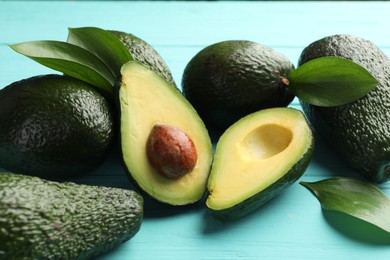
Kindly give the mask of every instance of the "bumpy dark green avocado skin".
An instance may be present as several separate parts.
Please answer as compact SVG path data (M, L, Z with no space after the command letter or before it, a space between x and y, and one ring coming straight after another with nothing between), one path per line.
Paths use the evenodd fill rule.
M359 64L368 70L380 83L376 88L367 95L355 102L342 106L329 108L313 106L301 101L302 106L305 113L319 135L323 136L326 141L353 167L370 180L376 182L384 182L390 179L390 59L376 46L370 41L352 35L334 35L319 40L311 44L302 51L299 61L299 65L316 58L326 56L333 56L345 58Z
M293 94L288 91L280 78L285 77L294 69L293 64L284 56L270 48L254 42L241 40L230 40L209 45L193 57L184 70L182 81L182 91L198 112L208 128L223 130L242 117L250 113L266 108L287 106L294 98Z
M90 186L71 183L60 183L47 181L40 178L3 172L0 176L0 259L89 259L109 250L134 236L139 231L143 217L143 198L135 191L115 188Z
M109 31L114 34L127 48L131 54L134 59L153 71L163 78L174 87L177 87L170 70L166 63L158 52L148 43L132 34L119 31L113 31Z
M66 76L53 74L34 77L16 82L6 87L0 91L0 167L17 173L32 175L50 179L56 179L90 171L96 168L106 157L111 149L114 138L114 117L113 110L108 101L104 98L91 86L79 80Z

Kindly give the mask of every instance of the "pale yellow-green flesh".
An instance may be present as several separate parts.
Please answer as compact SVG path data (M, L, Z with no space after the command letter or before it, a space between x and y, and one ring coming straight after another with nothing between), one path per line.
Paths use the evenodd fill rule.
M208 185L209 195L206 203L208 207L215 210L219 210L229 208L251 197L265 189L284 175L305 153L310 145L311 137L311 131L303 115L300 111L289 108L275 108L261 111L250 115L242 119L229 128L223 135L218 142Z
M135 62L129 62L122 67L122 84L119 91L121 116L121 143L124 162L132 176L141 188L153 197L163 202L175 205L182 205L192 203L200 199L205 192L212 159L212 149L209 136L204 125L193 108L177 89L170 86L153 72ZM155 124L168 124L178 127L185 131L193 141L198 155L197 163L192 171L179 179L173 180L161 176L151 167L146 154L146 143L150 132Z

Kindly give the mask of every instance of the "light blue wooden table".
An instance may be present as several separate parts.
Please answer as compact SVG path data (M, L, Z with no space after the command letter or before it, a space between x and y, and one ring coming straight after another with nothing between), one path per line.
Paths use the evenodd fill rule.
M189 60L205 46L219 41L231 39L243 39L255 41L270 46L289 57L295 64L302 49L311 42L328 35L339 33L355 34L375 42L390 56L390 2L166 2L44 1L0 1L0 88L20 79L40 74L54 72L12 51L7 45L18 42L43 39L66 40L68 27L96 26L106 29L122 30L135 34L152 44L164 58L173 72L175 80L180 83L183 70ZM361 226L338 216L324 215L317 200L296 182L290 189L254 213L237 222L225 223L213 219L201 203L187 208L168 208L146 198L144 222L140 231L134 238L104 255L101 259L314 259L365 259L390 260L390 245L388 237L373 237L371 232L360 230ZM315 156L301 181L314 181L333 176L357 176L318 138ZM80 183L128 188L133 187L122 168L118 153L113 153L107 162L96 171L73 180ZM378 186L390 197L390 182ZM296 99L291 106L300 108Z

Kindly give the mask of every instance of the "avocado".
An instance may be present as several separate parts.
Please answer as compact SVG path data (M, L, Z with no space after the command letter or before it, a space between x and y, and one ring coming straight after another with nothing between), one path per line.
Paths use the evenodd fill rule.
M209 193L206 204L215 218L223 220L234 220L245 216L279 194L301 177L310 162L314 148L314 138L305 117L301 111L291 108L269 108L248 115L236 122L223 133L217 144L208 185Z
M379 81L379 85L372 91L362 98L352 103L336 107L319 107L300 101L303 110L319 136L323 137L330 146L352 167L368 179L374 182L384 182L390 179L390 65L390 60L374 43L356 36L348 35L333 35L321 39L312 43L303 50L299 59L299 65L319 57L332 56L348 59L360 65L366 69Z
M130 176L141 189L155 199L161 202L172 205L186 205L200 200L205 192L212 159L212 147L208 131L195 110L178 89L172 86L165 80L149 69L138 62L131 61L122 66L121 71L122 77L118 87L121 147L124 164Z
M0 167L15 172L50 179L58 179L91 171L103 162L111 149L114 138L114 120L113 109L106 99L97 92L94 87L77 79L62 75L51 74L33 77L12 83L0 91Z
M114 30L110 30L125 46L128 49L134 60L139 62L145 66L152 70L167 81L167 82L176 87L176 84L174 80L171 72L169 68L164 60L161 56L150 44L138 37L132 34Z
M185 96L196 109L208 128L218 133L222 133L230 125L245 115L262 109L274 107L285 107L293 100L294 96L286 87L286 79L288 74L294 70L294 66L287 57L266 46L254 42L242 40L229 40L210 45L203 49L192 58L185 68L182 79L182 89Z
M69 182L61 183L44 180L37 177L1 172L0 177L0 259L88 259L107 251L130 239L139 231L143 217L143 199L139 194L131 190L120 189L116 188L81 185Z

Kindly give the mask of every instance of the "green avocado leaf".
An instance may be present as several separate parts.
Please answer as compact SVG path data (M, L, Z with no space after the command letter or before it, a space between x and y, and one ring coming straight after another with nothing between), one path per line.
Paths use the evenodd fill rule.
M314 194L320 202L323 209L326 210L344 213L372 224L390 233L390 199L376 186L368 182L352 178L342 177L337 177L315 182L299 182Z
M310 61L300 66L288 75L288 89L303 101L313 105L328 107L344 105L360 99L373 89L380 83L363 67L347 59L336 57L321 57Z
M120 69L122 65L131 60L133 60L132 56L128 50L116 36L110 32L106 30L95 27L82 27L78 28L68 28L68 37L67 42L76 45L89 51L94 54L102 60L110 69L117 79L120 75Z
M113 91L116 78L114 75L104 62L92 53L78 46L69 43L57 41L31 41L10 45L10 47L17 52L24 55L45 66L86 82L99 88L104 94L113 95Z

